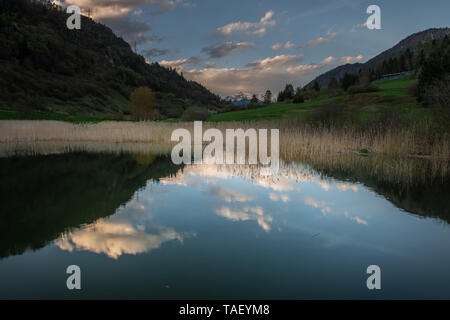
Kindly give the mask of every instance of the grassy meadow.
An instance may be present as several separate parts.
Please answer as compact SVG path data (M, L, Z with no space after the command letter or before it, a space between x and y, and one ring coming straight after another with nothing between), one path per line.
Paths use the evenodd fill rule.
M300 104L286 103L276 103L260 108L213 115L209 120L214 122L231 121L243 121L285 119L296 119L308 121L326 120L336 125L366 125L376 121L394 120L402 124L413 125L426 122L437 127L444 127L439 118L433 114L433 110L421 106L413 95L412 88L417 80L407 77L379 82L376 84L380 90L376 92L353 94L343 93L345 94L334 95L326 88L322 90L317 98Z

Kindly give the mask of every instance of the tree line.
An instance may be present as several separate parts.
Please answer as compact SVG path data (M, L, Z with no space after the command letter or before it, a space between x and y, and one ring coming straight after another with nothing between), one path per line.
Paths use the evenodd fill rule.
M381 62L377 64L375 68L361 68L357 74L345 73L343 77L339 79L332 77L329 81L326 89L328 93L333 92L337 94L345 92L354 93L378 91L378 88L371 82L389 75L407 72L412 72L417 81L416 88L413 88L418 99L418 101L427 106L450 107L450 40L448 35L441 39L435 39L425 43L420 43L415 50L408 49L403 52ZM301 103L316 97L321 90L320 86L316 80L310 88L302 87L294 88L293 84L287 84L283 90L278 93L277 102L284 102ZM267 101L270 103L271 99Z

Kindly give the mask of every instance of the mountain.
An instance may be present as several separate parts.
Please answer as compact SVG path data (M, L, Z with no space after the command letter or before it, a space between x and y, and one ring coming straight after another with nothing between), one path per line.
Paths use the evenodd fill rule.
M225 99L226 102L229 103L240 106L244 106L249 104L251 101L252 95L250 94L245 93L241 91L236 94L232 96L227 96Z
M0 158L0 196L2 203L0 231L0 260L8 256L20 254L28 250L40 249L57 238L67 231L85 224L89 224L114 214L118 208L130 201L138 190L146 186L149 181L156 181L174 174L183 167L174 165L168 156L119 154L121 155L86 153L81 152L68 154L40 155L29 157Z
M196 82L188 81L174 70L165 68L156 63L147 63L143 57L133 52L129 44L113 33L111 29L82 15L81 30L69 30L66 26L66 21L69 16L62 8L50 3L27 0L0 0L0 110L17 110L31 112L38 110L57 113L81 115L98 115L126 113L128 109L128 100L132 91L139 86L148 86L156 92L157 107L160 113L168 117L177 117L190 105L221 107L222 102L220 98Z
M226 103L231 104L229 103L239 106L245 106L252 102L251 101L253 94L247 93L241 91L236 94L232 96L228 96L224 99ZM258 100L260 104L262 100L263 102L264 96L262 95L256 95L258 99Z
M401 54L405 53L408 48L411 52L416 53L419 46L419 44L427 42L436 39L443 39L446 35L450 37L450 28L432 28L409 36L401 41L393 47L381 53L375 57L364 63L345 64L331 70L319 76L305 86L310 88L316 80L321 87L328 85L329 80L333 77L337 79L342 78L345 73L354 74L358 73L361 68L374 68L384 61Z

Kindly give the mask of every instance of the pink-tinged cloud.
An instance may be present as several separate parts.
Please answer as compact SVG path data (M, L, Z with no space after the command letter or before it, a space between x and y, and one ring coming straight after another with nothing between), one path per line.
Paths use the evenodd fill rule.
M347 56L343 56L340 60L341 62L346 64L348 63L352 63L361 61L364 58L363 55L359 55L355 57Z
M319 70L328 66L337 60L333 57L329 57L316 64L300 64L303 58L299 55L281 55L274 57L255 61L242 68L219 68L197 69L185 71L184 75L187 79L199 82L214 92L219 94L224 97L234 94L239 91L248 92L252 92L257 94L262 93L269 89L274 93L279 91L284 87L286 83L291 83L295 86L300 86L305 84L310 81Z
M290 49L295 47L295 44L294 44L289 41L288 40L285 44L279 43L276 44L272 46L272 49L275 51L283 49Z
M71 5L75 5L81 8L83 11L90 10L94 19L99 20L110 18L117 18L128 14L137 8L139 13L139 7L143 6L152 5L156 7L156 10L151 12L153 15L167 12L179 6L190 7L193 5L181 0L108 0L66 0L63 2L55 0L54 3L66 6Z
M329 43L330 41L330 39L321 37L318 38L313 40L310 40L307 44L308 47L314 47L322 43Z
M249 36L259 36L261 37L265 35L268 27L272 27L276 25L276 21L272 19L274 15L274 11L270 10L258 22L234 22L218 28L216 30L216 34L224 36L228 36L234 33L245 32Z
M299 63L303 60L302 55L280 55L272 58L265 58L267 59L258 60L248 64L247 67L256 68L263 68L270 69L284 67Z

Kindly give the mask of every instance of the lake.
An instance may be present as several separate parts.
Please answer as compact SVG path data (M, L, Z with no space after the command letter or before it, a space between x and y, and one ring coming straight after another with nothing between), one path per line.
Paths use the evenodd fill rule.
M450 193L449 175L436 174L435 165L425 160L409 160L399 161L355 155L342 160L311 161L284 159L277 175L265 177L259 175L259 167L246 165L234 166L201 165L175 166L165 153L92 151L67 148L60 152L41 152L31 155L3 152L0 161L0 298L53 298L72 299L95 298L194 299L369 299L450 298L450 211L447 200ZM75 264L81 268L81 290L68 290L66 268ZM371 264L381 268L381 290L367 290L366 281L369 276L366 271Z

